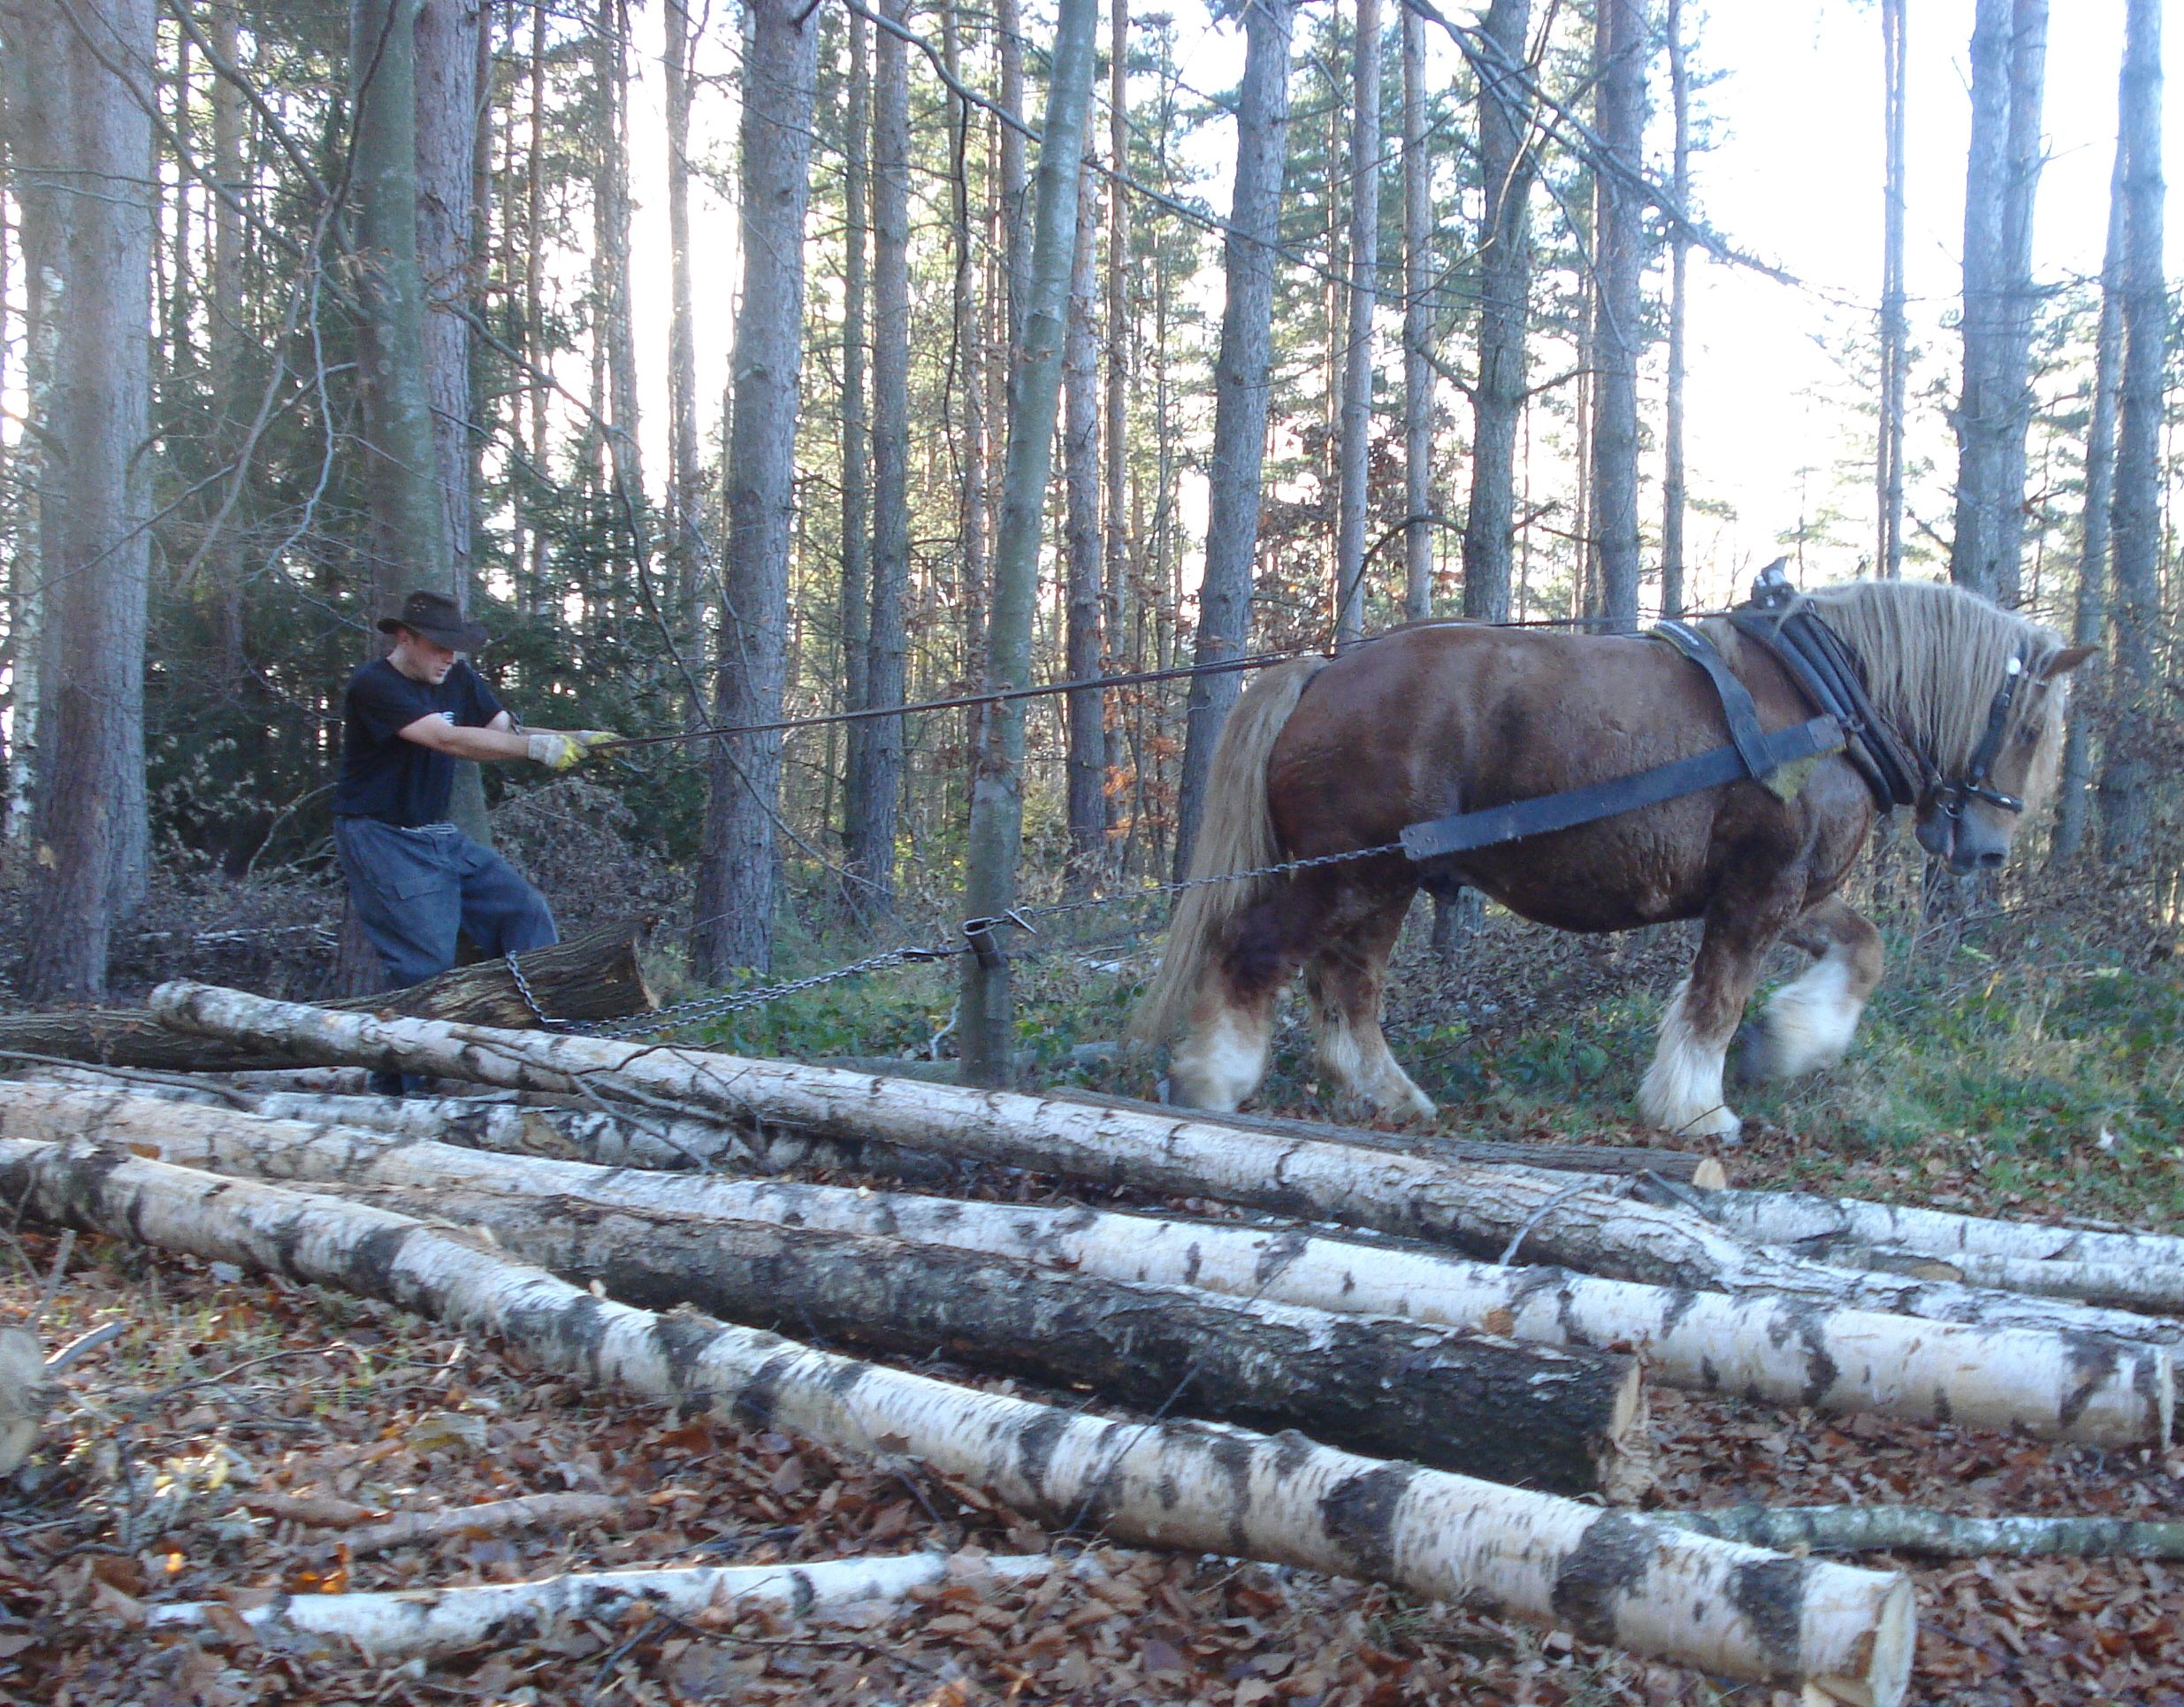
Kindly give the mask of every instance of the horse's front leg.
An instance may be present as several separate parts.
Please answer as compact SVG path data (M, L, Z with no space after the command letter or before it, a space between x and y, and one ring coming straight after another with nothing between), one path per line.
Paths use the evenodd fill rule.
M1788 882L1780 880L1756 893L1747 890L1718 898L1707 912L1700 945L1690 973L1675 991L1664 1014L1655 1054L1640 1087L1640 1108L1648 1122L1675 1136L1728 1138L1738 1133L1741 1120L1726 1104L1722 1085L1727 1051L1758 980L1766 955L1796 914L1800 897Z
M1769 998L1760 1021L1739 1032L1737 1065L1737 1079L1790 1078L1836 1063L1845 1053L1869 996L1882 976L1884 958L1880 933L1869 921L1839 899L1830 898L1806 910L1784 933L1785 938L1815 958L1811 967Z

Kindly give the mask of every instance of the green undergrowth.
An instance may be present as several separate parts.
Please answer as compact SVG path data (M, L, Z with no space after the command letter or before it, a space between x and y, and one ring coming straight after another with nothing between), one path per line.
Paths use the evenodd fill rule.
M1745 1142L1722 1152L1735 1181L2017 1214L2060 1213L2184 1229L2184 961L2149 958L2143 934L2125 948L2034 937L2005 950L1969 940L1940 948L1890 941L1890 970L1844 1063L1795 1084L1731 1087L1731 1100L1746 1120ZM1634 1101L1669 980L1650 965L1607 984L1607 995L1527 1017L1512 1003L1478 1003L1468 1017L1419 1000L1390 1029L1396 1056L1440 1107L1443 1132L1485 1137L1657 1144L1636 1121ZM802 1059L952 1060L957 963L899 967L798 993L684 1035L737 1053ZM1159 1065L1116 1051L1133 996L1151 968L1149 950L1122 959L1058 956L1021 967L1017 989L1018 1042L1022 1080L1154 1095ZM1290 1002L1277 1034L1271 1068L1255 1107L1325 1120L1356 1116L1320 1096L1299 1001ZM792 943L774 978L792 979L857 957L855 944Z

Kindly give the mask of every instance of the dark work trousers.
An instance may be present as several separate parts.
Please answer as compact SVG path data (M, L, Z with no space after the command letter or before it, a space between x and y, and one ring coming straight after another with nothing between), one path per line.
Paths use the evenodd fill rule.
M480 950L493 956L548 945L559 939L553 915L545 898L500 856L447 823L407 829L362 817L345 816L335 819L335 841L351 898L364 933L381 960L388 989L409 985L449 969L454 964L458 931L467 932ZM395 1091L395 1075L375 1075L375 1089Z

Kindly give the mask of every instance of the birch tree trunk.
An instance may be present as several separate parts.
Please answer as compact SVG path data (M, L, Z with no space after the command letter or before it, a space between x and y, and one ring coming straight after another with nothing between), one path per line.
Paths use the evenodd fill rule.
M1653 1284L1743 1292L1775 1292L1829 1305L1991 1326L2080 1331L2135 1343L2169 1344L2184 1336L2184 1327L2137 1316L1892 1275L1836 1270L1738 1243L1698 1215L1657 1208L1562 1174L1445 1163L1311 1141L1267 1138L1186 1117L1154 1118L1006 1092L877 1078L831 1069L568 1037L341 1014L184 983L155 991L152 1008L165 1024L280 1049L298 1059L334 1060L559 1092L586 1083L600 1093L615 1084L733 1121L772 1120L821 1136L870 1138L1167 1195L1203 1196L1263 1210L1442 1242L1508 1262L1515 1255Z
M1070 1273L1228 1294L1255 1301L1448 1324L1538 1343L1601 1350L1629 1346L1666 1385L1837 1413L1864 1411L2116 1446L2165 1443L2171 1426L2172 1353L2159 1346L2120 1345L2114 1358L2086 1358L2083 1336L2070 1333L1985 1329L1759 1296L1653 1287L1549 1269L1474 1264L1419 1244L1368 1244L1300 1232L1076 1208L989 1204L806 1183L665 1175L561 1160L531 1124L540 1111L493 1107L456 1113L442 1133L450 1142L322 1126L326 1105L368 1099L261 1097L255 1120L218 1109L160 1107L141 1094L89 1094L24 1086L0 1090L0 1135L50 1140L91 1135L176 1162L264 1178L536 1198L905 1239L1056 1266ZM592 1161L644 1160L643 1155L601 1144ZM454 1148L471 1142L523 1152L508 1157ZM584 1129L565 1122L558 1112L551 1133Z
M753 0L752 57L746 66L741 128L743 288L733 360L735 397L728 460L729 514L721 654L714 710L722 724L766 723L781 717L786 666L789 562L793 538L795 452L802 355L804 233L819 27L816 11L790 0ZM691 954L700 976L719 983L735 968L763 968L770 964L777 860L775 815L780 790L782 737L776 732L714 739L705 849L699 873Z
M1472 393L1473 433L1471 487L1463 541L1463 615L1473 621L1501 623L1510 619L1516 441L1526 387L1525 340L1530 291L1530 195L1534 167L1529 146L1530 104L1518 73L1527 50L1531 0L1491 0L1482 33L1493 50L1490 62L1478 70L1479 148L1485 196L1480 226L1479 303L1478 376Z
M1433 338L1431 163L1426 152L1424 21L1414 9L1401 7L1403 131L1405 348L1405 621L1424 621L1432 616L1433 558L1432 439L1433 396L1431 356Z
M1897 1707L1906 1689L1916 1623L1909 1585L1900 1576L1784 1557L1689 1534L1647 1518L1326 1449L1294 1435L1271 1439L1233 1428L1103 1420L858 1362L690 1313L664 1317L611 1302L397 1214L117 1155L98 1146L42 1146L0 1140L0 1188L39 1218L363 1293L503 1341L536 1365L754 1426L790 1431L843 1451L899 1451L977 1484L1019 1512L1095 1525L1120 1540L1221 1552L1386 1581L1435 1599L1486 1593L1506 1615L1567 1627L1583 1638L1737 1677L1813 1684L1841 1699Z
M2126 151L2119 134L2111 176L2090 407L2084 452L2080 553L2072 634L2073 644L2098 647L2106 637L2111 516L2122 331L2121 305L2126 237ZM2052 865L2066 866L2076 861L2084 846L2094 775L2095 733L2103 687L2103 660L2096 657L2075 672L2057 793L2058 811L2049 851Z
M143 682L149 568L149 487L144 447L149 433L151 274L155 218L150 120L112 63L143 93L155 87L156 35L152 0L100 0L77 9L73 24L26 17L27 27L58 32L68 70L53 119L51 194L75 201L59 233L66 246L37 257L58 271L59 296L41 517L48 601L39 739L49 748L38 823L34 930L21 976L23 994L34 1000L96 1000L105 994L111 934L139 905L147 879Z
M1601 75L1596 96L1596 125L1607 157L1595 181L1600 211L1596 253L1595 379L1592 455L1593 511L1600 578L1599 609L1612 632L1636 629L1640 557L1638 491L1637 364L1644 341L1642 288L1645 196L1640 180L1647 47L1645 8L1639 0L1601 0L1597 25Z
M2184 1523L2094 1518L1979 1517L1919 1508L1859 1504L1788 1508L1742 1505L1659 1515L1680 1528L1754 1545L1824 1552L1890 1550L1943 1558L2130 1558L2170 1560L2184 1558Z
M1066 565L1065 674L1073 680L1097 677L1103 648L1101 619L1103 563L1101 534L1098 362L1092 316L1100 204L1090 190L1089 152L1079 188L1077 226L1064 356L1065 414L1062 437L1065 493L1065 548ZM1065 695L1065 808L1070 845L1065 878L1067 893L1080 898L1092 892L1105 841L1105 741L1102 691L1089 688Z
M1364 561L1368 517L1371 416L1374 369L1372 325L1378 295L1381 73L1382 55L1379 0L1355 0L1351 134L1348 192L1349 223L1348 278L1340 423L1336 563L1335 641L1338 648L1362 639L1364 626Z
M872 205L874 256L872 494L874 525L865 702L872 709L903 703L905 694L904 601L909 579L908 450L909 447L909 128L906 47L900 36L883 27L875 34ZM898 716L865 721L857 755L863 768L849 778L849 861L867 908L880 915L892 915L895 897L894 861L903 762L903 723ZM905 19L905 0L881 0L880 16L899 27Z
M2115 589L2114 659L2111 700L2117 714L2100 780L2102 854L2111 864L2139 865L2148 858L2152 820L2151 790L2159 773L2150 743L2160 688L2156 647L2164 625L2159 570L2162 547L2160 443L2169 310L2163 270L2162 68L2159 0L2127 0L2124 60L2120 82L2120 146L2125 152L2126 248L2121 302L2122 357L2111 526Z
M663 1311L685 1304L729 1320L915 1359L942 1354L972 1367L1086 1391L1142 1411L1300 1431L1333 1445L1545 1491L1635 1498L1651 1481L1638 1365L1629 1356L1546 1349L1400 1319L1316 1310L1053 1269L1024 1259L869 1234L698 1218L669 1210L602 1209L577 1200L445 1187L370 1193L365 1200L401 1213L483 1229L509 1254L625 1303Z
M1242 14L1248 48L1237 111L1237 152L1232 212L1224 241L1225 302L1215 373L1215 422L1209 473L1207 537L1192 662L1202 665L1241 655L1248 647L1266 433L1274 278L1289 119L1289 61L1295 0L1260 0ZM1188 691L1183 759L1176 808L1175 876L1188 874L1215 745L1242 685L1238 671L1194 677Z
M1051 457L1098 13L1097 0L1061 0L1040 151L1031 286L1013 387L983 683L989 692L1027 685L1045 489ZM1023 808L1024 703L1015 700L989 706L982 716L974 766L965 895L966 917L1001 919L1014 907ZM1012 1022L1010 976L1005 961L990 967L976 954L965 956L960 1017L964 1075L970 1083L1001 1084L1009 1076Z

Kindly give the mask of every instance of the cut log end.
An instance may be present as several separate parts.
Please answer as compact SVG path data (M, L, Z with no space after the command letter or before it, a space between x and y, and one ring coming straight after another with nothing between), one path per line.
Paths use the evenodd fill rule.
M1855 1673L1821 1676L1812 1680L1809 1687L1823 1701L1850 1703L1850 1707L1899 1707L1907 1696L1916 1644L1915 1602L1910 1581L1898 1578L1886 1591L1869 1634L1860 1638L1866 1651L1863 1666Z
M1719 1190L1728 1189L1729 1176L1722 1162L1714 1157L1703 1157L1694 1165L1690 1182L1694 1188L1706 1190Z

